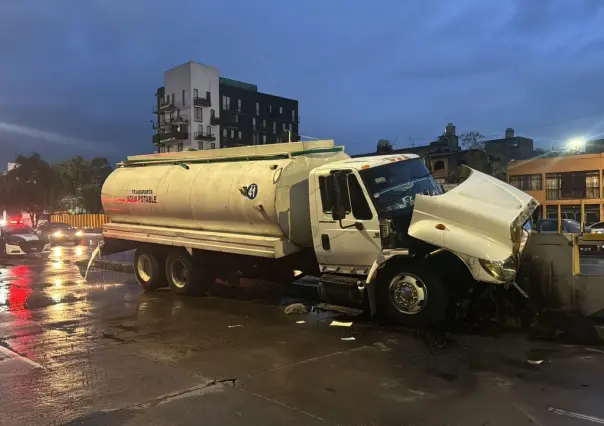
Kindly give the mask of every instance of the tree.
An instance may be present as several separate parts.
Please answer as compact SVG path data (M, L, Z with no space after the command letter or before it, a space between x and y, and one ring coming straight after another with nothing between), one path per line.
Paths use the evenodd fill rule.
M388 140L384 139L380 139L377 144L376 151L378 153L389 153L393 152L393 147L392 143Z
M485 151L484 136L480 132L476 131L471 131L460 134L460 138L461 146L465 149L479 149Z
M486 151L486 146L483 135L477 131L469 131L461 134L460 137L461 146L465 149L470 149L481 150L486 154L489 167L489 174L501 180L506 180L506 165L504 159L499 155L489 155Z
M65 192L59 175L48 163L42 160L39 154L35 153L30 156L19 155L15 161L16 167L5 175L3 191L6 207L28 212L33 226L37 226L38 215L47 210L52 210Z

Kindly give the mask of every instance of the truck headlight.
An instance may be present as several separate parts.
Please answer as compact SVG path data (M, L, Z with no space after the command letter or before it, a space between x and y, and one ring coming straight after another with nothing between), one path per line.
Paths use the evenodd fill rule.
M79 231L76 231L75 235L79 237L79 236L83 236L83 232L81 230L77 230Z
M490 275L494 278L500 281L505 282L513 278L517 271L517 264L516 260L514 256L510 256L510 257L503 261L492 261L484 259L480 259L479 261L484 270Z
M61 231L56 231L53 235L53 236L58 237L62 237L62 235L63 235Z

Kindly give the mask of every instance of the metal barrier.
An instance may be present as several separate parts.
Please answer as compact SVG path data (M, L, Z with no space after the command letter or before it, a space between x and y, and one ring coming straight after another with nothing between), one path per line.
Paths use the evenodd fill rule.
M50 220L51 222L56 223L65 223L77 228L100 229L102 225L110 221L108 216L104 214L77 214L73 215L67 214L52 214Z

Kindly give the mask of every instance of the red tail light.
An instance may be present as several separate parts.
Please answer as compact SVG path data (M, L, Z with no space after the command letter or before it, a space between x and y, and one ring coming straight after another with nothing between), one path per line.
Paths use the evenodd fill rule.
M24 223L23 220L11 220L10 219L9 224L20 224L20 225Z

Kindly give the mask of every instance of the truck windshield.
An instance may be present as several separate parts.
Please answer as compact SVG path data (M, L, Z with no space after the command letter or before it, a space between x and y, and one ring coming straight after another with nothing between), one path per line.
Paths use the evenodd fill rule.
M443 193L442 189L439 184L435 181L422 160L420 158L395 162L372 168L361 170L360 174L378 212L386 217L413 210L416 194L431 195L438 195Z

